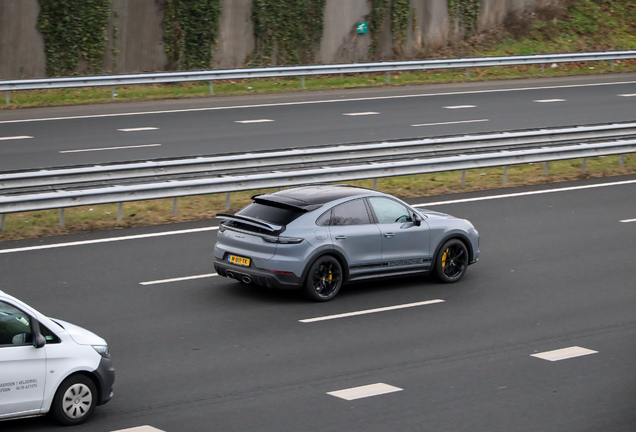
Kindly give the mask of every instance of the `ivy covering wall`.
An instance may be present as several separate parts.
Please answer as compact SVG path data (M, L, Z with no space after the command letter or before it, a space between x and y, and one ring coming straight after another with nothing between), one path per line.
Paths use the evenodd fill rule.
M326 0L254 0L252 8L252 18L254 25L254 32L256 39L256 49L251 60L252 64L273 65L290 64L308 64L315 63L323 32Z
M455 24L457 24L458 30L463 33L464 37L467 37L476 33L480 7L480 0L448 0L448 7L449 21L451 24L451 31L455 31Z
M85 61L86 72L90 74L100 74L107 42L106 30L110 9L110 0L39 0L40 6L40 11L38 16L37 27L44 39L46 59L46 72L48 76L66 76L78 74L78 65L81 60Z
M364 18L367 20L371 37L371 43L369 49L369 55L373 56L377 54L379 47L379 42L387 24L390 19L391 36L392 36L394 54L399 55L404 51L409 25L414 21L410 17L411 13L410 6L410 0L371 0L371 12Z
M166 0L166 8L164 18L164 40L168 61L168 70L176 70L207 69L211 67L212 55L217 43L221 10L221 0Z

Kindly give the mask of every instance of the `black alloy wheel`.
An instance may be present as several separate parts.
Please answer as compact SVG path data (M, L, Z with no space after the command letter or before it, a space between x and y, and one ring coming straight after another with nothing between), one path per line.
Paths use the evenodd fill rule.
M342 285L343 278L341 266L337 259L331 256L322 256L313 263L307 275L304 288L305 293L311 300L324 302L332 299L339 291Z
M437 258L435 264L435 274L441 282L448 283L458 282L466 272L469 257L467 249L464 243L458 239L451 239L444 244L437 254Z

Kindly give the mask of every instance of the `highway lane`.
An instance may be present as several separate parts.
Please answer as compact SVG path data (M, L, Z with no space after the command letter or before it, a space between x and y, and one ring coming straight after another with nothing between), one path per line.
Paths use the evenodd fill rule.
M73 430L102 432L149 424L163 431L312 431L460 430L517 431L632 431L636 425L633 405L636 284L633 277L636 223L624 221L636 218L636 177L615 178L412 200L414 204L467 198L459 203L432 205L432 209L469 218L481 232L481 259L458 285L442 286L420 277L350 285L332 302L321 304L307 303L294 292L268 291L215 277L148 285L143 282L210 273L215 230L53 248L9 252L13 249L207 227L210 222L0 243L0 271L3 288L48 314L83 325L109 340L118 374L115 399L97 410L91 422ZM349 402L326 393L382 382L403 390ZM436 299L445 302L304 324L304 319ZM552 362L530 355L576 346L598 353ZM2 423L3 431L34 431L51 427L45 418ZM564 186L590 186L604 183L610 186L566 190ZM535 194L503 196L526 191Z
M418 86L328 91L274 95L244 96L187 100L40 109L0 112L0 171L19 169L234 152L430 136L634 120L636 74L610 75L447 85Z

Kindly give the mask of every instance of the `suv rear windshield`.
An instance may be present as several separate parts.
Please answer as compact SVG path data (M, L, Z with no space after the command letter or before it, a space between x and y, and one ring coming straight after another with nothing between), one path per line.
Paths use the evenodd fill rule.
M258 203L252 203L235 214L254 218L277 225L281 225L283 226L288 224L305 212L289 208L276 207Z

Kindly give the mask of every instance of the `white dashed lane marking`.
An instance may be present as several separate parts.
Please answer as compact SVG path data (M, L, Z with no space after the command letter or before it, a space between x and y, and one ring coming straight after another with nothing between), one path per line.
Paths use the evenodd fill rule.
M470 123L483 122L487 122L490 120L488 119L478 119L476 120L452 121L448 122L427 123L421 124L416 124L410 125L414 127L426 126L445 125L455 124Z
M236 121L234 122L244 124L257 123L272 122L275 120L267 119L256 119L254 120L247 120Z
M541 103L549 103L560 102L564 102L567 100L563 99L546 99L544 100L534 100L534 102Z
M90 149L68 150L63 151L59 151L59 153L75 153L80 152L103 151L111 150L130 149L137 148L152 147L161 146L161 144L149 144L145 145L125 146L118 147L96 148Z
M153 427L152 426L144 425L145 426L141 426L113 431L111 432L165 432L161 430Z
M341 115L348 116L362 116L373 115L377 115L381 113L377 112L358 112L356 113L344 113Z
M176 278L160 280L151 281L145 282L141 282L140 285L150 285L166 283L181 281L197 279L213 277L218 276L217 272L211 274L207 274L191 276Z
M117 129L118 131L127 132L147 131L152 130L157 130L160 128L152 127L140 127L136 128L131 128Z
M463 109L474 108L477 106L475 105L459 105L455 106L445 106L442 108L449 109Z
M636 93L632 94L620 94L617 96L624 97L636 97Z
M31 136L10 136L8 137L0 137L0 141L11 140L27 139L34 138Z
M402 391L403 389L383 383L379 383L336 391L326 393L328 394L348 401L379 395Z
M531 356L550 361L558 361L566 359L598 353L598 351L596 351L576 346L544 352L543 353L531 354Z
M366 310L347 313L326 316L307 319L299 320L299 322L305 323L309 323L328 320L337 319L347 317L362 315L381 312L427 305L445 302L445 300L440 299L426 301L406 304Z
M623 220L620 220L620 222L625 223L636 222L636 219L627 219Z

